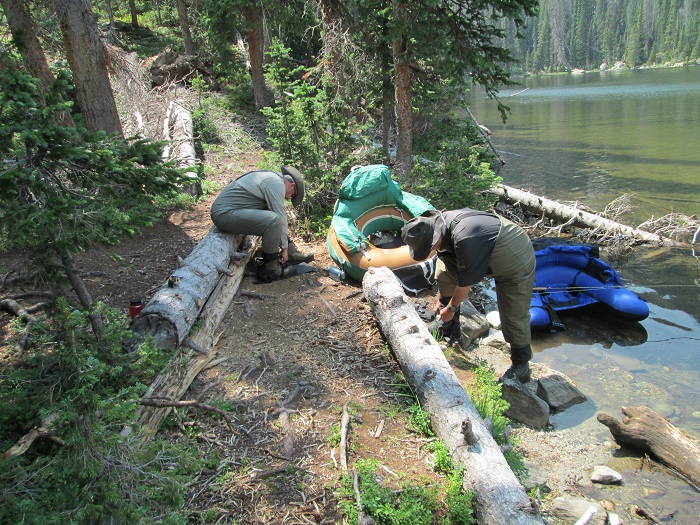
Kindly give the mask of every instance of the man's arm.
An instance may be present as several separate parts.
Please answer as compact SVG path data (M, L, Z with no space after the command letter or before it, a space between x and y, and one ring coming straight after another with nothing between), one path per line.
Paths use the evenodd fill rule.
M471 286L457 286L449 304L454 308L458 309L463 301L466 299L471 289ZM437 306L440 308L438 315L439 319L444 322L451 321L455 314L446 305L445 307Z

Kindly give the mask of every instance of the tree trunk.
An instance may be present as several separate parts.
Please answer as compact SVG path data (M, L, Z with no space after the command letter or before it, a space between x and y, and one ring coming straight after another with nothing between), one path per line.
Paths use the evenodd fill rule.
M186 169L185 176L190 182L188 186L182 188L184 192L196 198L200 193L201 187L199 183L199 178L196 167L198 163L194 146L194 130L191 112L186 109L181 103L175 103L173 107L171 124L172 128L172 140L169 158L175 160L177 168Z
M138 15L136 5L136 1L134 0L129 0L129 8L131 16L131 23L132 27L136 29L137 28L139 27L138 19Z
M256 108L259 109L270 106L272 102L272 98L265 82L263 63L264 61L264 46L263 31L264 26L262 18L261 8L256 6L249 6L244 10L248 28L247 35L251 73L251 77Z
M102 131L123 136L118 113L108 74L106 55L102 42L100 41L96 18L91 9L89 0L53 0L60 24L66 53L73 75L78 103L86 128L91 131Z
M69 252L65 251L60 256L64 271L81 305L86 311L90 312L89 315L94 334L99 340L103 327L103 321L99 313L92 308L93 304L93 300L85 283L80 277L76 267L72 256Z
M39 29L22 0L0 0L11 31L13 41L21 54L25 68L33 77L39 80L38 89L42 106L45 104L44 97L51 88L55 80L47 61L45 54L37 37ZM58 122L67 127L74 127L73 119L68 112L62 112L57 116Z
M191 35L187 12L187 7L186 0L176 0L176 4L183 41L185 54L193 57L196 53L195 46Z
M22 57L26 69L32 76L40 81L39 87L42 103L44 95L50 88L54 81L54 77L51 71L37 36L39 29L27 9L22 0L0 0L4 12L12 35L12 39Z
M508 465L498 445L494 440L468 395L463 388L436 341L432 338L425 324L419 317L413 305L407 298L399 281L388 268L369 268L363 280L363 290L381 330L391 346L409 384L430 416L432 429L448 448L454 461L464 467L463 489L474 490L478 523L482 525L531 525L544 523L532 506L527 495Z
M491 191L499 196L500 200L512 205L517 205L524 209L535 212L562 223L569 223L574 226L600 230L606 233L627 236L643 242L667 246L683 246L683 243L625 225L585 211L520 190L504 185L494 187Z
M217 331L222 319L226 313L241 282L246 264L256 247L252 237L248 237L248 246L246 257L231 264L229 275L223 275L212 292L199 317L203 324L191 338L191 348L183 348L175 354L166 368L153 382L144 396L144 399L155 399L175 401L182 397L198 374L215 358L218 352L216 345L218 338ZM143 441L155 435L171 408L144 406L139 411L138 420Z
M386 164L391 166L390 142L393 119L393 110L392 81L389 73L391 69L390 64L391 57L388 50L385 49L381 51L382 70L383 70L382 77L382 153ZM388 38L388 28L386 22L382 28L384 38Z
M132 344L132 350L136 349L148 336L152 336L157 346L164 350L173 350L184 343L202 308L218 284L221 274L228 273L229 262L234 259L242 262L242 266L251 258L255 245L254 238L225 234L213 227L184 261L182 266L176 270L153 296L146 306L132 323L131 328L136 337ZM243 241L242 252L237 251Z
M412 106L412 73L410 65L410 55L408 49L408 37L404 34L407 17L407 7L403 2L394 1L396 23L399 27L399 34L393 42L393 52L395 76L395 103L397 134L397 141L395 173L398 180L406 180L411 173L412 159L412 133L413 129Z
M114 26L114 17L111 0L105 0L105 8L107 12L108 16L109 26L109 34L112 41L116 42L116 36Z
M618 443L630 445L640 450L651 454L680 474L697 488L700 488L700 447L669 422L651 409L645 406L621 407L624 416L622 423L604 412L597 415L597 420L609 428L614 438Z

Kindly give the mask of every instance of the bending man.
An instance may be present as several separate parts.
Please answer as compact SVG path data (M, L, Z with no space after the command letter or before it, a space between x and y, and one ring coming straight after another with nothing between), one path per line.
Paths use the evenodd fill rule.
M402 231L402 238L409 247L412 258L416 260L424 260L432 250L437 250L436 279L439 291L439 298L435 308L439 318L443 323L443 335L457 341L460 333L459 316L461 302L466 298L472 286L488 275L495 279L498 306L504 338L510 345L512 366L505 372L503 378L514 378L524 383L530 379L529 361L532 357L529 307L534 279L536 262L531 241L524 230L510 221L494 214L466 208L442 213L436 210L430 210L407 222Z
M283 166L280 174L272 171L255 171L246 173L226 186L211 205L211 218L217 228L226 233L262 236L262 248L263 268L258 271L258 280L267 282L281 278L283 274L283 264L288 263L311 262L313 255L299 252L288 236L288 222L284 203L285 199L291 200L293 206L300 206L304 196L304 183L302 175L293 167Z

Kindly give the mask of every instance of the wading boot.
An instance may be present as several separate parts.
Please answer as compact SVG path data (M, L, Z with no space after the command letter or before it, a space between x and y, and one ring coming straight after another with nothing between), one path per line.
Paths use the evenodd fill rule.
M503 382L504 379L510 379L519 381L521 383L525 383L529 381L531 377L529 362L532 356L532 353L530 345L526 345L528 346L516 348L511 346L511 361L512 365L508 368L498 382Z
M257 282L264 283L269 283L283 277L283 269L279 262L279 255L276 253L268 253L262 252L262 266L258 268L256 274Z
M295 244L290 240L288 242L288 263L293 264L304 263L308 263L314 260L314 255L310 253L306 253L299 251Z
M460 315L460 309L457 309L453 314L453 319L446 322L442 322L437 319L428 325L429 330L434 334L437 341L444 339L449 345L454 344L459 342L461 336ZM449 304L451 297L444 297L440 296L439 299L440 304L443 308Z

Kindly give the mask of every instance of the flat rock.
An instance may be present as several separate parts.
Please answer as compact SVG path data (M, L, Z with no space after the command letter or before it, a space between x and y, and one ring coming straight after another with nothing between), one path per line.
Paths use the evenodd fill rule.
M597 483L607 485L618 484L622 483L623 479L622 475L613 469L609 467L605 466L595 466L592 473L590 478L593 483Z
M524 424L533 429L543 429L549 424L550 406L536 395L536 383L532 380L525 384L522 384L517 380L505 379L502 385L502 397L511 405L506 413L506 417Z
M537 395L548 404L552 411L562 411L577 404L585 402L587 398L584 394L563 376L559 374L552 374L538 378Z
M551 492L547 484L547 476L538 464L530 461L524 460L524 464L526 471L521 480L524 489L529 493L533 490L539 487L540 491L543 493Z
M571 498L557 497L551 501L551 503L546 510L547 514L550 514L565 523L574 523L582 517L591 506L595 507L597 512L588 523L590 525L605 525L607 520L607 513L601 504L578 498Z
M510 346L505 340L503 336L502 332L498 331L483 339L480 344L483 346L486 346L498 349L510 355Z

